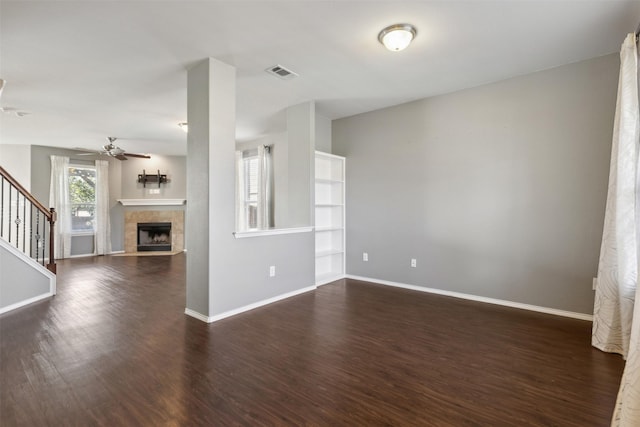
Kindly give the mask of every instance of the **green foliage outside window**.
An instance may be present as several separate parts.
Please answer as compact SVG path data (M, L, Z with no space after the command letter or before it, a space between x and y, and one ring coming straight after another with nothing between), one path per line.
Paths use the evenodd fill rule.
M69 170L69 191L70 201L72 204L81 203L95 203L95 170L89 169L84 169L71 167Z
M69 200L71 205L72 221L72 230L77 231L92 231L94 225L96 174L95 169L69 167Z

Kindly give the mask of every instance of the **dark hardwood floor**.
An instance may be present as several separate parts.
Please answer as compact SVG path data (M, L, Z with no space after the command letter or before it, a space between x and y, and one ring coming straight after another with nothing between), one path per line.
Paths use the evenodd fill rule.
M58 264L58 296L0 317L0 426L268 426L291 425L334 426L608 426L623 366L621 357L603 353L590 347L590 323L530 312L346 280L209 325L184 315L185 254L168 257L103 257L66 260Z

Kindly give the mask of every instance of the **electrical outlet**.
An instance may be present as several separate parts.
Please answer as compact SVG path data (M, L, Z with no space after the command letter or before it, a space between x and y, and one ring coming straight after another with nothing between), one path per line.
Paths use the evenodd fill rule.
M411 259L411 264L410 262L411 267L415 268L416 266L417 268L417 260L415 259Z
M270 266L269 269L269 277L275 277L276 273L275 266Z
M160 194L160 189L149 189L148 192L150 194Z
M597 284L597 278L593 278L592 281L592 290L596 290Z
M363 256L362 257L363 261L367 262L368 260L368 254L367 252L363 252Z

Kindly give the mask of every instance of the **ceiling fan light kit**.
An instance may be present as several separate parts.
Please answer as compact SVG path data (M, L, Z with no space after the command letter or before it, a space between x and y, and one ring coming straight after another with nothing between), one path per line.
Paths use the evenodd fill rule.
M96 151L88 153L83 153L78 155L107 155L118 159L122 161L124 160L128 160L128 156L129 157L141 158L148 159L152 158L149 155L143 154L128 153L123 149L115 145L114 142L118 139L114 137L106 137L109 143L103 146L101 151Z
M400 24L394 24L387 27L380 31L378 38L379 42L385 46L389 51L401 51L408 47L417 34L416 28L410 24L402 23Z

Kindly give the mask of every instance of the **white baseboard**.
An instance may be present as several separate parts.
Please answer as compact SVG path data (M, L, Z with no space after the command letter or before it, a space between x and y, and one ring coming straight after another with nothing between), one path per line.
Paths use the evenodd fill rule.
M589 321L593 321L593 316L589 314L568 311L545 307L503 300L485 297L462 293L418 286L366 277L346 274L346 278L379 284L401 288L417 291L447 296L486 303L504 306L566 317Z
M206 316L188 308L185 309L185 314L207 323L211 323L217 321L251 310L288 298L317 289L315 285L309 287L303 288L254 303L213 316Z
M93 253L88 253L90 254L81 254L71 255L66 259L79 258L92 257L97 256L97 255Z
M82 258L87 257L102 256L94 253L88 253L86 254L81 254L71 255L67 258L69 259L74 258ZM126 252L123 250L119 250L117 251L112 251L108 253L107 253L103 255L108 255L121 254Z
M211 318L188 308L185 308L185 314L190 316L207 323L211 323L212 322Z
M2 314L16 309L39 301L54 296L56 292L47 292L47 293L36 296L5 307L0 308L0 314Z

